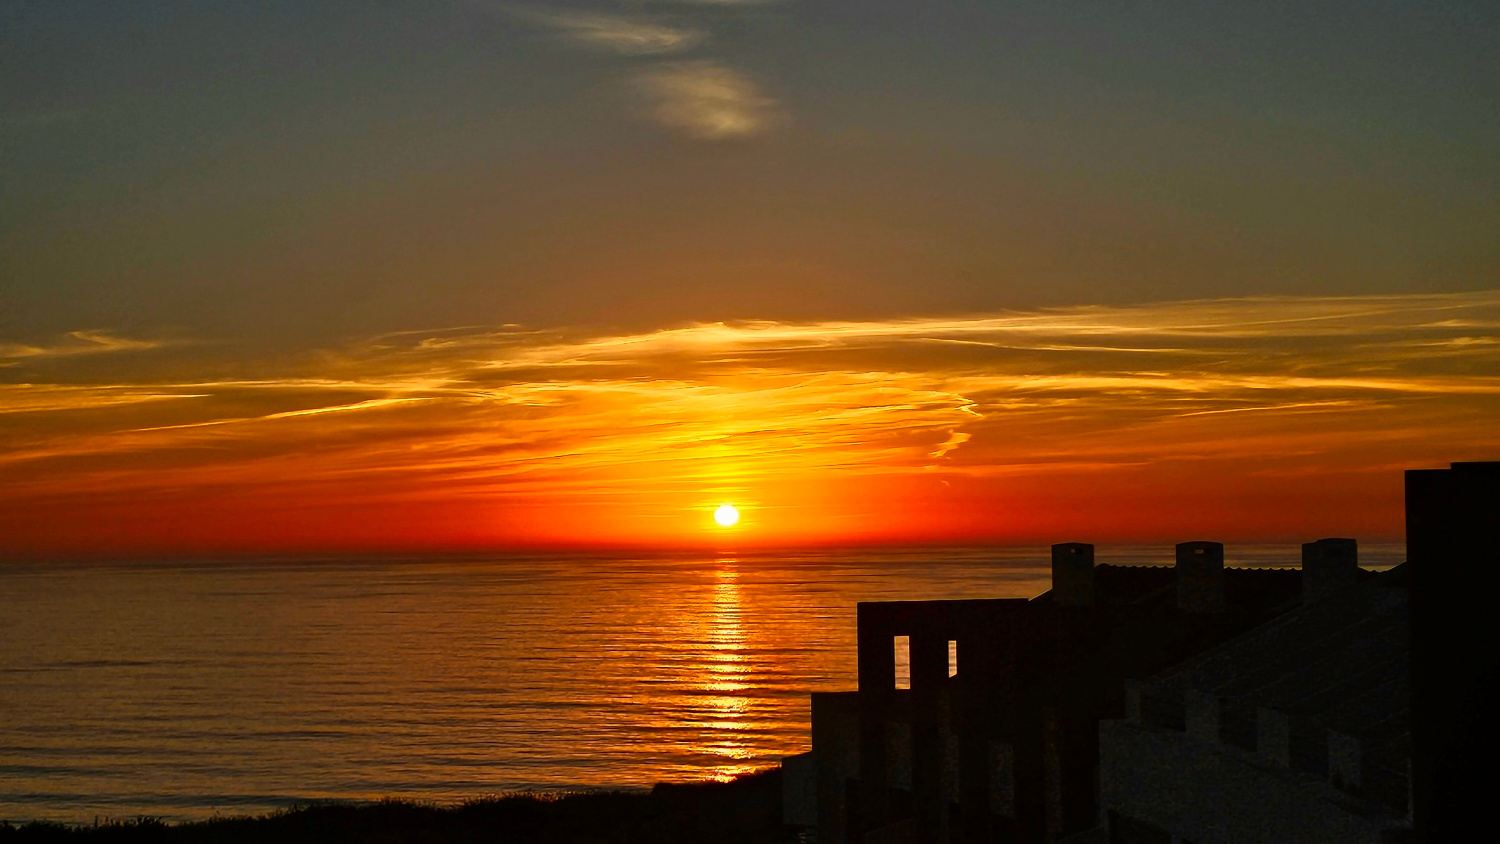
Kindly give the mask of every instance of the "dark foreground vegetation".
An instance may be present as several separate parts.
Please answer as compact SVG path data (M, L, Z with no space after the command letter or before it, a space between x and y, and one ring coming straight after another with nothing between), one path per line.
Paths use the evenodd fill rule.
M658 785L648 793L594 792L541 795L515 794L483 799L448 807L394 800L365 804L314 804L258 817L227 818L169 825L150 818L79 827L48 823L0 824L0 842L123 842L169 842L177 844L212 842L559 842L563 844L627 844L707 842L742 844L778 844L797 841L794 833L781 825L780 771L773 769L721 784Z

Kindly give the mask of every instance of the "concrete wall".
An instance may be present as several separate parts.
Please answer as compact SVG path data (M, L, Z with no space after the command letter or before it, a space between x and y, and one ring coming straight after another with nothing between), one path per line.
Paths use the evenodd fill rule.
M816 756L812 751L783 758L781 762L783 810L783 823L792 826L815 827L817 823L817 765Z
M812 698L812 755L817 760L815 783L815 823L818 833L818 841L824 844L843 844L850 840L849 824L851 807L849 803L850 780L859 776L860 727L859 696L857 692L813 693Z

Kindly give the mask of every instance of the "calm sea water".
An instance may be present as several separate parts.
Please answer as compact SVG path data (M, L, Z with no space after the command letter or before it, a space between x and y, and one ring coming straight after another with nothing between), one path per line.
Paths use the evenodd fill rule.
M445 560L276 560L192 563L0 565L0 818L77 821L144 814L176 819L259 812L313 799L402 797L450 802L507 790L647 786L655 782L729 778L808 749L808 692L854 687L856 601L1031 596L1047 588L1046 550L1041 548L730 556L558 557ZM1295 561L1294 548L1230 549L1231 563L1265 565ZM1170 549L1100 549L1100 561L1167 563ZM1365 564L1398 563L1401 548L1364 548Z

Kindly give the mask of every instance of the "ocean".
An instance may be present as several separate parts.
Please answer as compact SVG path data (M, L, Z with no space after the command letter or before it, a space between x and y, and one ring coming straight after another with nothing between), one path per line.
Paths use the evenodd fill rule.
M855 687L855 602L874 600L1033 596L1049 587L1045 548L967 549L626 556L555 555L419 559L283 559L153 562L0 564L0 819L78 822L145 815L174 820L258 813L313 800L393 797L449 802L516 790L648 787L655 782L727 779L809 749L809 692ZM1230 565L1295 565L1293 546L1228 547ZM1099 562L1171 564L1170 547L1099 547ZM1362 564L1382 568L1403 559L1400 546L1362 547Z

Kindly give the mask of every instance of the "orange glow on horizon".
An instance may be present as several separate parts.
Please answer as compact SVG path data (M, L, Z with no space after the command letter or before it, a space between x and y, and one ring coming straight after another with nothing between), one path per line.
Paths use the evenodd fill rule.
M567 337L509 330L385 337L293 364L266 362L261 380L221 377L202 351L122 338L91 339L89 349L28 347L11 364L21 383L0 384L0 530L7 555L364 551L713 545L730 525L704 531L704 499L754 508L754 518L731 522L737 548L791 545L1058 541L1058 537L1154 541L1206 535L1230 541L1348 535L1375 540L1402 536L1401 469L1495 457L1500 444L1500 292L1439 296L1237 300L865 323L701 325L629 336ZM149 352L163 375L110 361Z

